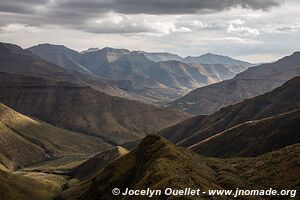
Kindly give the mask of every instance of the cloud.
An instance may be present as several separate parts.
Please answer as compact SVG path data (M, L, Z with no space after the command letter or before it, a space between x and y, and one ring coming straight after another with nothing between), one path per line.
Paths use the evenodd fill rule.
M236 20L232 20L231 19L230 24L235 25L242 25L246 23L246 21L244 20L238 19L234 19Z
M78 50L86 49L92 46L104 47L109 46L120 48L139 49L151 51L168 51L185 55L197 55L208 52L230 55L236 57L258 54L265 55L269 54L286 55L297 49L300 38L300 29L299 0L286 0L283 5L284 0L25 0L0 0L0 40L18 44L24 47L28 47L37 43L44 43L48 42L66 45Z
M257 10L258 9L266 10L274 6L278 6L284 2L284 0L212 0L149 0L145 1L137 0L91 0L87 1L77 0L29 0L25 1L19 0L0 0L0 11L5 12L22 13L26 13L30 10L34 11L37 6L45 6L50 9L64 11L74 11L74 13L79 12L87 12L91 13L107 12L111 11L128 14L187 14L212 11L220 11L231 8L238 7Z
M149 0L145 1L141 0L91 0L87 1L77 0L29 0L25 1L21 0L0 0L0 26L6 26L9 24L23 24L26 26L61 26L96 33L139 33L157 31L157 28L149 27L149 23L147 24L142 22L138 19L139 15L147 14L154 15L170 15L193 14L213 13L238 7L255 10L267 10L275 6L279 6L285 0L194 0ZM157 26L162 28L162 32L185 32L191 30L191 26L200 28L207 25L195 21L185 26L179 26L175 24L163 26L156 21ZM121 21L116 24L112 16L111 18L106 16L113 12ZM126 18L125 15L135 16L137 18ZM103 18L102 22L96 23L100 21Z
M81 11L98 12L112 11L120 13L129 14L188 14L195 13L220 11L236 7L240 7L244 8L257 10L259 9L263 10L267 10L274 6L278 6L285 1L283 0L217 0L149 0L145 1L139 0L93 0L86 1L78 0L58 0L56 2L58 7L62 7L66 9Z
M17 31L28 32L39 32L39 29L35 27L28 26L23 24L9 24L9 25L1 27L0 28L0 32L10 33L19 32Z
M245 26L235 26L234 24L230 24L227 29L227 33L231 33L235 34L239 36L256 36L260 34L260 31L258 29L252 28Z

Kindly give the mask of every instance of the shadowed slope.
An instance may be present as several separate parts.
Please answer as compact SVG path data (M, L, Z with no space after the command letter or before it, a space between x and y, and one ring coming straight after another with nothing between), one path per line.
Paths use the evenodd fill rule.
M300 86L300 77L296 77L286 83L280 87L270 92L244 101L235 105L226 107L211 115L203 116L198 116L187 120L161 131L159 134L173 142L181 146L189 147L225 130L250 120L257 120L272 116L297 109L300 107L300 94L299 90Z
M198 143L190 147L194 151L204 156L223 157L238 157L242 156L244 157L255 156L279 149L296 143L300 143L300 110L296 110L265 119L253 121L249 121L236 126Z

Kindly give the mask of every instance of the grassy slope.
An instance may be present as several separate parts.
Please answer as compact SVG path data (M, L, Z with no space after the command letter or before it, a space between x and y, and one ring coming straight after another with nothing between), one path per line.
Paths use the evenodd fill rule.
M59 190L56 186L43 183L33 179L18 175L14 175L4 171L0 170L0 194L1 200L48 200L53 199L53 197Z
M196 152L204 156L223 157L238 157L242 156L244 157L255 156L276 150L296 143L300 143L300 123L299 125L300 117L300 109L272 117L259 120L246 122L229 129L192 146L191 149Z
M80 153L97 152L111 147L100 139L58 128L48 124L28 117L17 112L2 104L0 104L0 158L2 164L11 170L46 159L47 157L51 158L53 154Z

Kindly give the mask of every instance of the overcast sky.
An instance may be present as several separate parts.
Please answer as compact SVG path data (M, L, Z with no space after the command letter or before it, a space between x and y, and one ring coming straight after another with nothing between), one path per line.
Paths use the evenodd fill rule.
M300 0L294 0L0 0L0 41L18 44L25 48L41 43L61 44L79 51L92 47L105 47L126 48L132 50L141 50L158 52L166 51L184 56L191 55L196 56L208 52L226 55L252 62L265 62L272 61L296 51L300 51Z

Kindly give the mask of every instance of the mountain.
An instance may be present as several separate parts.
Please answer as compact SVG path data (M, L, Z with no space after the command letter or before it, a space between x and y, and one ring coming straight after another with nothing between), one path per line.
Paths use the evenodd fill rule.
M6 200L52 200L56 193L59 191L58 188L54 188L43 182L39 181L19 175L16 175L0 170L0 191L1 199Z
M12 44L4 43L0 43L0 60L1 68L0 68L2 72L12 73L29 74L33 74L41 76L44 75L53 76L63 74L66 70L58 66L44 61L33 54L29 51L27 51L16 45Z
M13 171L30 164L55 158L55 155L71 153L84 153L99 152L112 147L108 144L96 137L93 137L59 128L53 126L44 122L23 115L0 103L0 164L8 170Z
M104 80L98 77L86 74L81 73L77 71L71 70L67 70L63 68L52 63L48 62L44 60L27 50L25 50L20 47L16 45L5 43L0 43L0 72L15 74L20 74L32 76L42 77L56 80L61 81L65 81L80 85L87 85L95 89L112 95L126 97L132 97L124 91L122 91L109 81ZM56 49L54 45L53 49ZM47 47L50 45L46 45Z
M296 52L293 54L283 58L273 63L265 64L258 66L252 67L236 76L232 79L193 90L188 94L170 103L169 107L179 109L195 114L210 114L215 112L226 106L238 103L245 99L253 97L270 91L281 85L285 82L294 77L300 75L300 52Z
M138 52L141 53L145 56L150 60L155 61L153 62L168 61L179 61L183 59L183 58L175 54L170 53L166 52L154 52L152 53L141 51Z
M140 189L165 190L166 188L183 189L187 188L196 189L201 188L200 196L191 196L187 199L205 199L212 198L201 192L206 191L213 189L224 189L249 188L254 189L281 188L298 189L300 181L296 176L300 174L300 170L297 164L300 158L300 146L299 144L251 159L215 159L202 157L186 149L177 147L171 144L167 141L156 135L151 135L146 137L138 147L129 153L110 164L102 171L91 179L68 189L62 192L57 198L69 200L76 199L95 200L113 199L115 198L111 192L113 188L119 188L122 193L126 188L135 189ZM175 198L163 194L160 196L153 196L152 199L173 199ZM147 195L143 196L131 196L131 199L150 199ZM128 197L120 195L117 199L128 199ZM231 199L232 197L223 196L223 199Z
M250 99L245 100L237 104L223 108L219 111L210 115L200 115L186 120L173 126L161 131L158 133L176 144L186 147L190 147L215 135L240 124L248 121L259 120L264 118L271 117L286 112L292 111L300 108L300 93L298 88L300 87L300 77L296 77L270 92ZM275 127L274 130L278 130Z
M77 71L85 73L90 73L85 67L81 65L81 54L77 52L62 45L42 44L40 44L26 49L32 52L34 54L39 56L45 60L49 62L53 63L66 69L71 70Z
M40 119L56 126L98 137L112 144L121 143L132 140L139 139L147 134L153 133L157 130L164 128L182 120L190 115L181 112L165 108L158 107L131 100L107 95L90 87L79 85L37 77L0 73L0 101L21 113Z
M84 54L85 58L83 62L87 69L97 75L104 78L120 82L127 85L126 89L130 92L136 93L146 97L154 99L157 101L168 101L177 98L182 95L195 88L219 81L217 77L210 78L207 76L202 74L200 69L177 61L171 61L155 62L147 58L143 53L125 51L127 50L105 48L99 51Z
M285 147L296 143L300 143L300 124L300 109L260 120L249 121L238 125L200 142L191 147L192 150L204 156L221 157L253 157Z
M234 73L237 74L239 73L254 65L247 62L234 59L227 56L218 55L209 53L197 57L193 57L189 56L185 58L182 60L180 61L187 63L191 63L210 64L222 64Z
M114 91L115 96L123 96L119 94L123 92L126 98L134 99L138 99L142 101L158 104L162 104L178 98L192 90L210 84L235 77L236 72L229 69L227 65L220 63L210 63L206 64L192 63L185 63L181 62L182 58L174 54L167 53L151 53L140 51L131 51L124 49L116 49L107 47L102 49L93 48L87 51L80 53L60 45L41 44L28 49L33 53L46 60L67 69L71 69L77 72L83 72L91 75L93 74L104 79L111 80L111 84L121 91ZM230 63L227 60L226 64ZM240 61L240 64L244 63Z
M120 49L106 48L95 52L85 53L86 60L84 63L90 71L102 77L113 80L124 80L122 79L130 80L136 87L147 88L161 88L162 90L165 88L182 89L199 87L214 82L209 80L206 76L201 73L201 68L187 65L178 61L169 61L155 62L147 58L144 53L136 52L132 52ZM213 70L209 71L213 73Z

